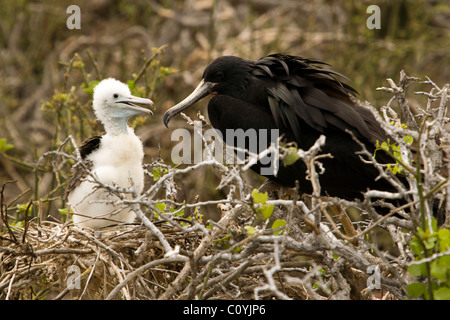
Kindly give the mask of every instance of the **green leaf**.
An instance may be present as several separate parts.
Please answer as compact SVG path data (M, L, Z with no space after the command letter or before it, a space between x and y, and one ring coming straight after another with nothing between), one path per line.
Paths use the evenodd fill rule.
M27 208L29 207L29 204L18 204L17 207L17 212L20 213L26 213ZM30 212L28 212L28 215L30 215Z
M403 138L404 142L408 145L412 145L412 144L414 140L414 138L413 137L408 135L409 136L406 136Z
M399 171L399 170L398 166L394 166L392 169L392 172L395 176Z
M273 205L269 205L267 206L263 206L265 207L261 209L261 212L265 220L269 219L273 212L274 208L274 206Z
M153 179L155 182L159 180L164 174L168 172L168 170L161 167L156 167L158 168L153 168L152 171Z
M434 299L437 300L450 300L450 288L446 287L441 287L433 292L434 294Z
M14 145L6 143L6 138L2 138L1 140L0 138L0 153L1 153L5 152L14 148Z
M128 83L127 84L130 90L130 91L134 91L136 87L136 85L135 81L131 80L130 80L126 82Z
M426 267L425 263L421 263L419 264L411 264L407 269L410 274L414 276L422 276L426 275Z
M184 217L184 209L182 209L174 215L177 217ZM171 209L171 211L174 211L174 209Z
M419 283L412 283L407 286L407 291L408 295L414 298L417 298L422 296L425 292L425 287L423 284Z
M166 207L166 204L164 203L157 203L155 206L159 211L164 212Z
M10 223L10 226L13 227L19 228L23 228L25 224L25 221L23 220L19 221Z
M450 230L446 229L442 229L438 231L439 243L440 248L440 252L443 252L450 248Z
M252 226L244 226L244 228L246 231L248 236L252 236L253 235L257 232L256 228L255 228Z
M438 226L436 218L432 217L431 218L431 223L432 231L433 233L438 231Z
M286 221L281 219L276 219L272 225L272 229L277 229L286 225ZM286 230L279 230L274 232L275 235L279 235L283 233Z
M252 197L255 203L257 203L264 204L268 199L268 194L267 192L263 193L258 192L257 188L252 191Z
M77 69L83 69L85 65L84 65L83 61L79 60L75 60L73 63L73 67Z
M67 209L66 208L64 209L58 209L58 211L60 214L65 216L66 214L67 216Z
M433 261L432 260L430 271L432 276L441 281L443 281L447 280L447 275L450 271L449 266L446 265L445 261L443 262L442 263L441 259L437 259Z
M88 87L83 89L85 92L89 94L93 94L94 89L97 85L100 82L96 80L93 80L89 82L89 86Z
M438 235L441 240L446 239L450 239L450 230L448 229L441 229L438 231Z
M421 257L422 254L424 249L421 243L417 237L415 237L411 240L410 245L410 247L413 253L418 256Z
M297 149L294 147L291 147L287 148L287 153L283 159L283 162L284 166L289 166L295 163L300 157L297 152Z
M174 73L177 71L173 68L169 67L160 67L158 71L162 76L166 76Z
M439 258L439 262L441 265L446 267L449 274L450 275L450 255L444 255ZM450 281L449 283L449 288L450 286ZM450 280L450 276L449 278L448 280Z
M183 209L180 210L176 213L175 214L176 217L184 217L184 212L185 214L184 207L186 203L185 199L184 201L183 199ZM171 213L173 213L178 210L176 209L172 207L169 209Z
M431 236L431 237L425 240L424 241L425 248L430 250L434 248L438 239L437 236Z

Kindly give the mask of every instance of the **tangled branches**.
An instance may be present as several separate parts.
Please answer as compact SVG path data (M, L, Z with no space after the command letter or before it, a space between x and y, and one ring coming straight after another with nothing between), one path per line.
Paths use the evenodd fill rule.
M395 95L392 101L378 113L367 103L356 102L373 111L379 121L394 140L389 142L396 162L390 166L382 165L361 145L361 157L379 169L380 179L387 179L398 189L394 194L369 189L361 202L320 196L320 160L327 155L319 153L325 137L320 137L310 150L297 150L300 160L305 162L314 190L310 197L264 184L258 190L249 185L242 177L249 164L226 166L212 156L194 165L171 167L159 159L145 166L150 185L145 192L130 199L122 195L134 191L101 184L98 180L99 187L119 196L114 204L133 207L139 220L135 224L95 231L75 227L70 224L27 219L23 226L8 224L7 205L2 193L2 219L4 226L0 240L0 298L5 299L61 298L96 299L388 299L404 299L408 297L408 286L414 278L408 271L409 265L432 260L434 256L426 256L420 261L409 245L418 227L424 228L432 224L433 206L437 201L441 222L449 221L448 147L450 135L445 129L447 122L448 84L441 89L429 79L425 83L433 86L429 93L417 92L428 97L427 107L414 114L404 95L406 87L412 79L402 73L399 86L391 81L391 88L379 88ZM221 178L217 186L227 194L223 199L202 201L198 199L191 203L176 201L179 190L177 182L185 176L205 167ZM80 157L67 154L58 149L43 156L42 161L48 156L80 164ZM212 205L220 209L221 217L217 222L205 219L205 208ZM397 182L394 170L406 175L410 183L409 189ZM374 204L388 207L391 213L380 217L373 208ZM409 200L405 206L395 207L385 201L397 198ZM400 103L401 115L396 112L391 104L395 100ZM282 159L293 151L281 148L279 154ZM204 138L204 148L211 148ZM447 249L439 257L450 254Z

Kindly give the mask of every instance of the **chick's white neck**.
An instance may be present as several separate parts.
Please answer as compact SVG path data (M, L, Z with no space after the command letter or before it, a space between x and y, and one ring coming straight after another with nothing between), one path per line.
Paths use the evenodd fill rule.
M120 135L129 134L130 130L133 135L134 135L134 133L132 129L127 125L128 118L114 117L108 116L104 116L101 120L104 126L105 130L107 134L115 136Z

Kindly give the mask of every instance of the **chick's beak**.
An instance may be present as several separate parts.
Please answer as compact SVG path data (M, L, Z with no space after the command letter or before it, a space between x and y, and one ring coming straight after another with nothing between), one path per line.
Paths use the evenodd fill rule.
M117 102L117 103L121 104L121 107L132 112L137 114L140 113L144 113L148 115L153 115L153 112L149 109L139 106L142 105L153 107L154 107L154 104L152 100L146 98L142 98L134 96L128 96L130 97L125 97L124 99Z

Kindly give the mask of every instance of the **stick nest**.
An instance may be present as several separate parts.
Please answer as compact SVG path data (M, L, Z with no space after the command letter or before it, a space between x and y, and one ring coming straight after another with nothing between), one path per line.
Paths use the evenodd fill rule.
M164 258L164 253L159 243L147 228L141 225L128 226L123 229L116 229L101 231L94 231L57 223L38 224L31 222L24 228L16 228L10 227L7 235L1 237L0 256L0 299L40 299L44 298L59 299L105 299L110 291L135 270L151 262ZM163 265L156 265L143 272L131 283L122 289L118 298L135 299L154 299L167 287L177 274L182 266L176 262ZM163 226L161 230L170 243L188 250L199 242L195 233L191 236L181 235L172 228ZM77 279L78 274L82 277Z

